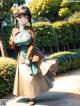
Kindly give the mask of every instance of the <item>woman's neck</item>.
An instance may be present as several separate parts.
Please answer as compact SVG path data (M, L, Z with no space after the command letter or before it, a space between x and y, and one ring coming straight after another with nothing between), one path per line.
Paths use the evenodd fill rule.
M22 31L23 31L24 27L25 26L20 25L19 30Z

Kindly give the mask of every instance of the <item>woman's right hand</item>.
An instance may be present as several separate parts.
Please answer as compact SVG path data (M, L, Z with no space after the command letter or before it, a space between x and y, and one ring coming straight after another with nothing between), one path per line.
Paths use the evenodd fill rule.
M12 32L12 36L14 36L20 32L18 28L13 28Z
M30 60L28 59L26 59L25 63L26 65L30 65Z
M18 32L19 34L19 29L17 28L13 28L12 31L12 33L9 39L9 44L12 44L14 40L14 36L15 37Z

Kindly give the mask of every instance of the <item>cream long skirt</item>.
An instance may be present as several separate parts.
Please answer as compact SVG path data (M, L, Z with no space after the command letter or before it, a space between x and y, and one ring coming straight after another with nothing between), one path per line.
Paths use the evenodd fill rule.
M51 83L49 79L48 81L48 76L46 75L47 76L43 76L41 73L36 76L31 76L29 72L30 72L30 67L24 64L19 64L17 67L15 78L14 83L13 94L17 96L26 96L28 98L34 98L44 93L45 92L47 92L51 87L52 81Z

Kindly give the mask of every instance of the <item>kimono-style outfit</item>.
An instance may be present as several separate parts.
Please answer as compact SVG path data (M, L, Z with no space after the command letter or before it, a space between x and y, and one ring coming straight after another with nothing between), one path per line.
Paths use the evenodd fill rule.
M17 34L14 39L14 43L18 46L16 47L19 47L18 60L18 61L15 77L14 83L13 94L17 96L26 96L28 98L34 98L44 93L45 92L46 92L52 87L53 87L53 75L50 71L49 73L50 67L53 67L54 69L54 66L52 66L56 64L56 60L46 58L46 56L43 57L43 58L38 65L31 63L30 65L26 65L25 63L27 54L28 46L31 42L32 40L32 36L29 31L24 29L24 30ZM37 48L35 51L36 53ZM32 76L31 74L32 72ZM33 74L34 72L34 76Z

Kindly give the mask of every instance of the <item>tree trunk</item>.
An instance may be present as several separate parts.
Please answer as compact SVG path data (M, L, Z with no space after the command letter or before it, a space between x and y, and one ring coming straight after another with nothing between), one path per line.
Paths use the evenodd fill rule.
M63 45L64 49L65 52L66 50L66 49L65 45Z
M4 42L1 38L0 40L0 44L1 56L3 57L7 57L8 56L7 53L6 48L4 44Z
M59 52L59 43L58 36L56 36L56 42L57 52Z
M70 49L69 48L69 44L66 44L68 52Z
M50 52L53 53L52 47L50 47Z
M59 52L59 47L58 42L56 48L57 46L57 52Z
M74 43L73 48L74 50L76 47Z
M0 46L1 56L3 57L7 57L8 56L7 53L6 47L4 41L3 29L1 25L1 22L0 24Z

